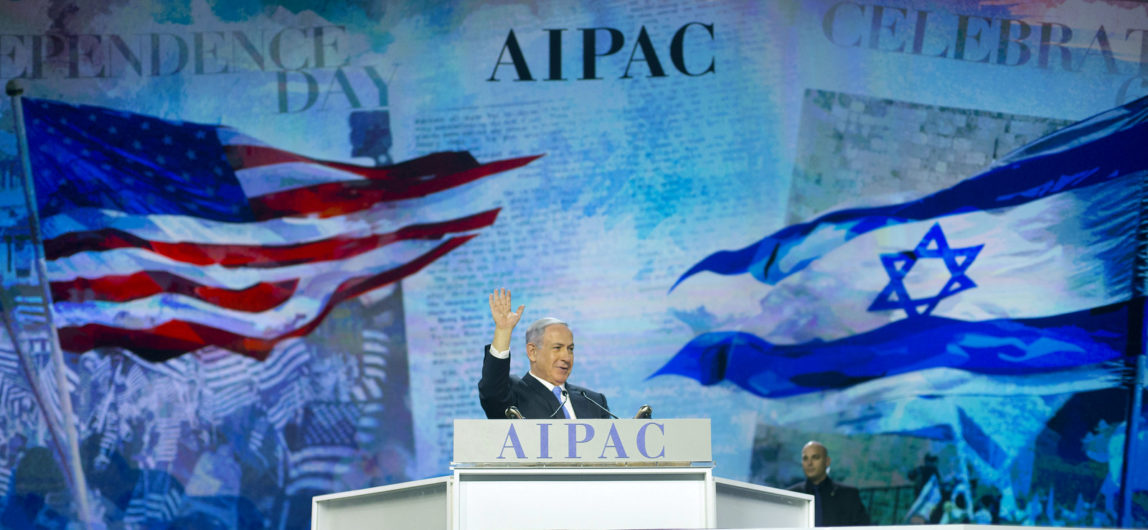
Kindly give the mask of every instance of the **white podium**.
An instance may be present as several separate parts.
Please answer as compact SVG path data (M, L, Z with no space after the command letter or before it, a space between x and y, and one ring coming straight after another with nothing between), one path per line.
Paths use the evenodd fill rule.
M453 474L446 477L313 497L312 529L401 528L485 529L548 528L807 528L813 527L812 496L714 477L708 419L627 420L456 420Z

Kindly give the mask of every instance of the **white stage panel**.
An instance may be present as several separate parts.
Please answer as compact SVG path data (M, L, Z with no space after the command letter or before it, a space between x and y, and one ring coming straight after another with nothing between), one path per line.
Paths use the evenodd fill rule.
M717 520L717 528L776 528L781 527L804 528L812 528L814 523L813 496L734 480L715 477Z
M449 509L451 476L442 477L393 485L313 497L312 506L312 529L317 530L397 530L415 528L431 530L438 529L450 529Z
M477 474L472 471L458 475L459 529L573 528L707 528L711 507L704 502L710 484L707 470L690 471L674 470L622 470L571 470L537 469L528 472Z

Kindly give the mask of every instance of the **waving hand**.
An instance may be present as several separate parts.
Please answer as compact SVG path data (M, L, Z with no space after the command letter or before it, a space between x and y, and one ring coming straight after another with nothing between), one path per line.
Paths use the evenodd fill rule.
M511 333L520 320L524 311L525 305L520 305L516 311L512 311L511 292L507 289L495 289L489 296L489 302L492 318L495 324L495 333L491 344L492 348L502 351L509 350Z

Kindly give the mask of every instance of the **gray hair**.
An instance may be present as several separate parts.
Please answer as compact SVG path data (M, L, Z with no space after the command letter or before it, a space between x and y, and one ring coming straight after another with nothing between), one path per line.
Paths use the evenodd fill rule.
M562 325L569 328L569 325L565 322L556 318L550 317L545 317L533 322L526 331L525 337L527 344L532 344L539 345L538 341L544 333L546 328L552 325Z

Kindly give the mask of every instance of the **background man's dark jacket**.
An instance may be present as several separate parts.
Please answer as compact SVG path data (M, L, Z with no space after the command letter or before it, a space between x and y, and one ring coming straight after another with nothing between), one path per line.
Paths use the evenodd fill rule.
M794 485L787 489L791 491L815 495L820 507L817 511L821 513L821 520L816 522L816 526L864 526L870 524L870 520L865 508L861 501L858 489L850 486L833 482L831 478L827 478L819 485L821 492L820 496L816 496L813 483L807 480Z

